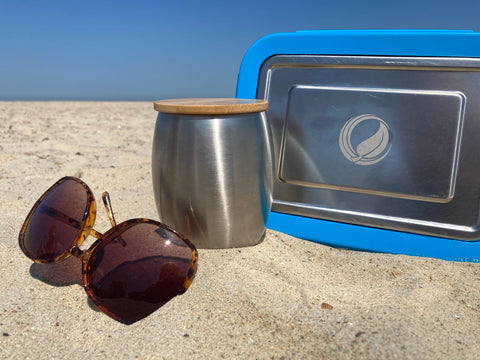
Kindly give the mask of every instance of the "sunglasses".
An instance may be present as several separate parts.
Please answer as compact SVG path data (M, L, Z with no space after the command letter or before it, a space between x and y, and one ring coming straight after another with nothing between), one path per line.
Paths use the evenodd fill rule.
M104 192L102 197L112 228L103 234L93 229L96 213L96 203L92 192L84 182L74 177L64 177L58 181L43 194L30 211L21 229L19 236L19 245L26 256L39 264L57 263L73 255L82 261L82 278L84 289L91 300L107 315L125 324L131 324L146 317L177 295L183 294L193 281L197 267L198 253L194 245L182 235L164 224L153 220L138 218L116 224L108 193ZM98 239L88 250L81 250L80 246L90 234Z

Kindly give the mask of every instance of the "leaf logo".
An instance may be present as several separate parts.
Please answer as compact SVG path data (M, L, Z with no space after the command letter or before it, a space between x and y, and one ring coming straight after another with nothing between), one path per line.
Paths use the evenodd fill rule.
M350 161L359 165L372 165L380 161L387 156L391 148L391 137L389 128L387 124L383 119L371 114L364 114L359 116L353 117L346 122L342 128L339 137L339 143L340 149L345 157ZM375 134L362 141L355 147L352 144L352 135L359 124L366 121L373 121L378 123L378 129Z

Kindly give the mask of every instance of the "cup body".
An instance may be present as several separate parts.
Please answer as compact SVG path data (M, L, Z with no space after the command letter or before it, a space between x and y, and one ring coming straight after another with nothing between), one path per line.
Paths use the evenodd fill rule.
M261 242L265 233L265 225L271 208L273 180L273 152L270 128L264 112L222 115L197 115L158 113L153 144L152 163L153 186L156 204L161 221L177 230L188 238L199 248L225 248L251 246Z

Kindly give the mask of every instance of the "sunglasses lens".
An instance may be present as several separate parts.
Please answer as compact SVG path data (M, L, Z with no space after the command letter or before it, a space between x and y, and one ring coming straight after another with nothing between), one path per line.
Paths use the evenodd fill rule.
M44 262L49 262L54 261L69 252L74 244L75 240L83 228L88 207L88 202L87 191L81 183L71 179L66 180L62 179L53 186L45 193L44 198L30 216L30 217L20 236L20 245L25 254L32 259Z
M181 294L185 290L187 279L192 279L195 271L192 262L196 256L196 251L194 247L188 244L178 235L163 225L152 220L130 220L119 225L104 235L103 239L93 251L88 261L84 281L85 288L88 294L101 310L113 318L127 324L133 323L149 315L175 296Z

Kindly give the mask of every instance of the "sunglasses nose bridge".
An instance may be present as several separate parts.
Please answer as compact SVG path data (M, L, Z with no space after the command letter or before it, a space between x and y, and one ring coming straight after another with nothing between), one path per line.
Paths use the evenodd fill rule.
M84 251L81 250L78 246L79 245L74 245L74 246L70 251L71 255L81 260L82 259L84 255Z
M84 232L81 237L81 240L75 243L71 249L70 252L71 255L82 260L83 260L85 256L89 257L88 256L91 251L91 249L83 250L80 249L80 246L89 235L91 235L98 239L103 236L103 234L92 228L88 228L90 229L85 229Z

